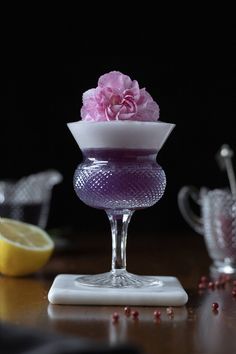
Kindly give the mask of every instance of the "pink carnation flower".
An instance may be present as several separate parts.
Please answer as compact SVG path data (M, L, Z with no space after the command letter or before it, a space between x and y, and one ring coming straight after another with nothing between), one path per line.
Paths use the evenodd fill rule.
M113 71L100 77L98 83L98 87L95 89L90 89L83 94L83 105L81 109L81 116L83 120L90 121L102 121L123 120L146 121L157 121L159 117L159 106L152 98L145 88L140 89L137 80L132 81L129 76L123 74L117 71Z

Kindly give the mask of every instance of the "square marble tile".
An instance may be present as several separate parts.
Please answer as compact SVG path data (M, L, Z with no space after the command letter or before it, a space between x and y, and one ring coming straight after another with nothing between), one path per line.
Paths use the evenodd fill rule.
M139 288L100 288L81 285L74 280L81 275L69 274L60 274L55 279L49 291L48 296L49 302L53 304L70 305L122 305L145 306L182 306L186 304L188 300L188 296L177 278L168 276L157 276L156 278L163 282L163 286L151 286Z

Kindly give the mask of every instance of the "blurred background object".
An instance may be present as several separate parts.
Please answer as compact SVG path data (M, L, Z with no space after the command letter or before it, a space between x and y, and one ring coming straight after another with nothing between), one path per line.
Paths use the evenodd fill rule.
M205 188L201 188L199 192L193 186L183 186L178 195L179 208L186 222L198 233L203 234L208 253L213 262L211 266L211 273L214 275L223 273L236 275L236 202L231 192L226 189L217 189L209 190ZM191 204L191 200L199 207L198 216Z
M215 156L221 170L226 170L228 179L228 188L208 189L204 186L199 190L192 186L183 186L178 193L178 203L181 214L187 223L192 227L194 231L204 236L205 243L209 255L213 262L211 266L211 273L215 275L223 273L236 275L236 184L232 158L235 152L226 144L223 144ZM195 211L197 205L198 211Z
M0 181L0 217L9 218L40 226L42 228L46 228L49 215L52 192L54 186L62 181L62 176L58 171L52 170L46 171L24 177L16 181L4 180L6 181Z

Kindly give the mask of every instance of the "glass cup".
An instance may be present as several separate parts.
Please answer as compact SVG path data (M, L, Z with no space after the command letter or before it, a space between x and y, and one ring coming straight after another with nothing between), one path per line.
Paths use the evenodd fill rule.
M52 170L47 170L49 171L42 172L28 176L16 181L4 180L6 181L0 181L0 217L10 218L36 225L42 228L46 227L48 219L52 190L54 186L62 181L62 176L58 171Z
M157 154L173 128L174 124L151 122L127 122L122 121L102 122L87 122L82 121L67 124L76 141L79 145L84 157L83 162L78 165L74 175L74 189L80 199L87 205L91 207L105 210L111 225L112 245L112 258L111 271L102 274L79 276L76 281L80 284L101 287L109 287L113 288L128 287L136 288L153 285L158 286L163 284L156 277L148 276L141 276L129 273L126 269L126 246L128 225L135 210L150 207L159 201L164 193L166 182L165 174L161 166L156 163Z
M219 189L209 190L205 188L201 188L200 191L191 186L185 186L179 191L178 198L179 209L186 222L198 233L204 235L205 242L209 255L213 261L211 268L212 273L236 274L236 202L229 190ZM195 213L193 204L190 203L193 202L200 207L200 216Z

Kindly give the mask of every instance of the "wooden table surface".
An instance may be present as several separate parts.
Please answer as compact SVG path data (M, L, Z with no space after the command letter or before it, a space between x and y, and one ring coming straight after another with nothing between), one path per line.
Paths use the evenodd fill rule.
M198 291L198 281L203 274L209 276L209 269L210 261L202 238L190 231L189 234L173 233L163 233L159 235L129 235L127 257L129 271L140 274L170 275L178 277L189 296L189 300L186 306L174 309L174 317L169 317L166 313L166 308L159 308L162 314L160 321L153 321L153 307L133 307L139 311L139 320L134 320L125 316L122 306L62 306L49 304L47 297L48 291L55 276L60 273L76 273L80 274L102 272L109 270L110 256L110 244L106 236L100 235L87 235L78 233L77 237L72 239L65 250L56 251L50 261L39 273L27 277L17 278L0 276L0 320L20 326L24 325L42 330L51 331L78 336L107 343L129 343L133 344L148 354L161 353L189 354L196 353L236 353L236 300L232 295L232 281L228 281L223 289ZM115 324L111 323L114 310L120 314L120 320ZM213 312L211 306L213 302L219 302L219 312Z

